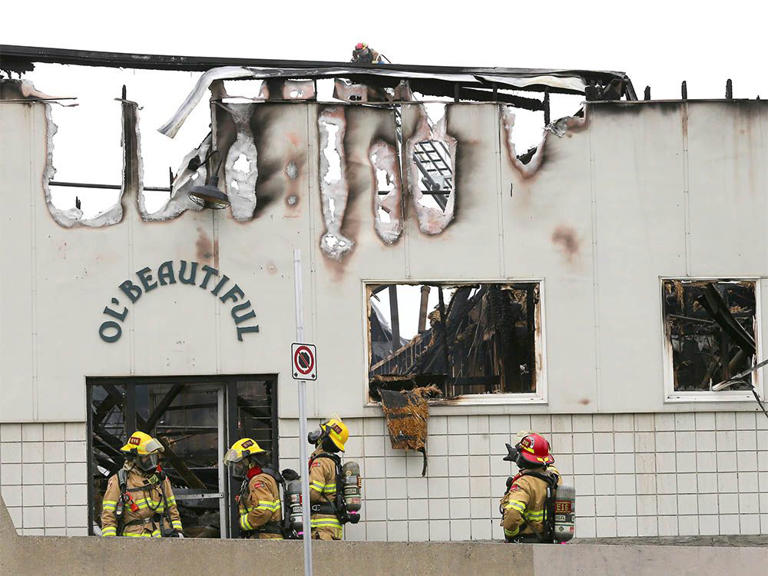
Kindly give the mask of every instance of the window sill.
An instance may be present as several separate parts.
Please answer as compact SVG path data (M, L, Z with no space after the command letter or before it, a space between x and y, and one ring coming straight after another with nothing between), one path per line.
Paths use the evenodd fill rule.
M547 405L547 399L541 396L529 394L474 394L470 395L465 395L450 399L434 399L427 401L430 408L444 407L471 406L538 405ZM369 401L365 407L380 407L380 402L375 402Z
M701 392L684 392L667 394L664 401L666 403L692 403L708 402L712 403L721 402L755 402L754 397L750 391L731 393L703 391ZM758 392L762 399L762 393Z

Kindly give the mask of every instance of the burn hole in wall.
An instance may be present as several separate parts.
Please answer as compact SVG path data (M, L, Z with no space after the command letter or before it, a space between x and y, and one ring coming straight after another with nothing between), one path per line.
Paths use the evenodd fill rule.
M239 438L251 437L263 448L271 452L274 466L278 463L277 424L277 389L275 376L231 376L189 377L129 378L88 378L89 432L89 524L91 534L100 532L101 503L108 479L122 467L125 461L120 449L135 430L142 430L157 438L165 446L160 464L171 482L181 515L185 536L198 538L235 536L239 534L237 509L233 497L239 490L239 482L220 469L225 449Z
M438 206L444 212L448 202L448 197L453 190L453 173L452 162L448 146L441 140L426 140L418 142L414 145L413 160L420 173L418 183L419 189L423 195L421 202L427 206L431 201Z
M429 284L381 284L368 286L369 382L369 397L376 402L380 399L379 388L398 390L435 384L448 398L471 394L536 393L541 368L541 331L540 286L537 282L521 283Z
M756 317L756 289L754 281L717 280L713 281L667 279L663 281L663 308L667 358L671 355L675 391L709 391L713 385L749 368L753 364L755 353ZM732 386L732 390L749 390L749 385L745 383Z

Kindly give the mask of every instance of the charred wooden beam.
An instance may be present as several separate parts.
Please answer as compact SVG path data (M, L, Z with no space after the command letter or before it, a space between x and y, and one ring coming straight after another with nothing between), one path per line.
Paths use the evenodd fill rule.
M428 303L430 291L430 285L421 285L421 296L419 313L418 326L418 332L423 333L426 328L426 321L428 309Z
M178 395L185 387L185 385L180 383L176 383L171 388L163 397L149 416L142 428L143 432L150 433L154 429L156 424Z
M401 347L398 300L397 295L397 284L389 285L389 301L392 335L392 351L395 351Z
M739 346L750 356L754 356L756 349L754 338L736 321L719 293L713 283L708 283L703 294L698 298L698 302L707 310L715 321L734 341Z
M189 487L201 489L205 490L207 487L186 465L184 461L177 455L176 455L167 439L159 435L158 440L164 447L163 457L169 461L179 475Z

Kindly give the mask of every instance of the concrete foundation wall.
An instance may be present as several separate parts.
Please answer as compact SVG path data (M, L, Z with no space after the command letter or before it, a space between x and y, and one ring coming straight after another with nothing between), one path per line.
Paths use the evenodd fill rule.
M763 575L768 558L768 548L730 547L725 548L619 545L507 545L499 543L408 543L314 542L314 572L317 576L364 573L369 575L416 574L426 576L448 574L504 574L510 576L627 574L656 576L673 571L680 576L733 572L742 576ZM193 574L251 574L257 565L260 573L279 575L299 575L303 573L303 556L300 542L189 540L140 541L120 538L104 540L93 537L46 537L16 536L0 497L0 574L23 576L55 573L60 576L88 576L118 572L124 567L133 571L143 564L168 576L189 576Z

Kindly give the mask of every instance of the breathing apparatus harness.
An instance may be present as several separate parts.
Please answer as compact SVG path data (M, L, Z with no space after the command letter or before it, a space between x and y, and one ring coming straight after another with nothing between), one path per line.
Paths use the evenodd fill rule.
M349 514L343 488L344 476L342 471L341 458L336 454L325 452L321 452L311 457L308 464L310 468L315 460L321 458L326 458L331 459L334 463L336 482L336 489L333 503L326 498L327 502L322 502L311 505L310 509L312 513L317 514L335 515L342 525L349 523L355 524L359 522L359 515L355 514Z
M540 479L546 483L547 487L543 522L544 530L541 532L535 532L532 538L528 538L528 535L511 537L507 537L507 541L513 542L518 541L529 541L534 542L549 543L553 542L555 527L555 505L556 493L559 482L559 475L551 470L548 475L539 471L530 469L523 469L516 476L508 478L507 485L507 494L516 480L524 476L529 476ZM529 524L524 518L519 530L521 531Z
M128 469L122 467L117 473L120 495L115 511L117 523L117 534L122 535L125 528L129 526L151 523L160 527L162 537L178 537L178 533L173 527L164 486L164 482L167 476L159 464L150 477L145 477L146 483L141 486L133 488L127 488ZM137 492L143 492L146 505L153 513L150 518L133 520L125 523L124 512L126 507L135 514L140 510L132 495ZM162 499L156 506L152 506L151 490L154 486L160 491ZM163 508L162 514L157 512L162 502ZM163 519L167 521L167 529Z
M291 527L290 522L290 518L285 512L285 507L282 496L285 492L285 480L281 474L269 468L260 468L261 472L271 477L276 483L278 487L278 494L281 504L281 518L280 522L269 521L264 525L249 531L241 530L241 535L246 538L254 534L272 534L279 535L287 539L292 539L296 538L295 532ZM250 495L250 489L249 487L251 476L246 475L240 487L239 501L243 506L246 512L251 512L247 505Z
M536 532L532 535L519 535L506 538L508 542L545 542L549 543L554 541L555 527L555 509L556 493L559 483L559 473L550 469L548 474L541 472L549 470L547 463L542 466L534 465L523 457L519 443L513 447L506 443L508 454L503 460L515 462L520 469L519 473L513 477L508 477L506 485L507 489L505 496L509 493L513 485L520 478L527 475L544 481L547 487L542 525L545 529L541 532ZM523 517L523 522L519 528L521 532L529 523ZM500 511L503 517L504 511L500 505Z

